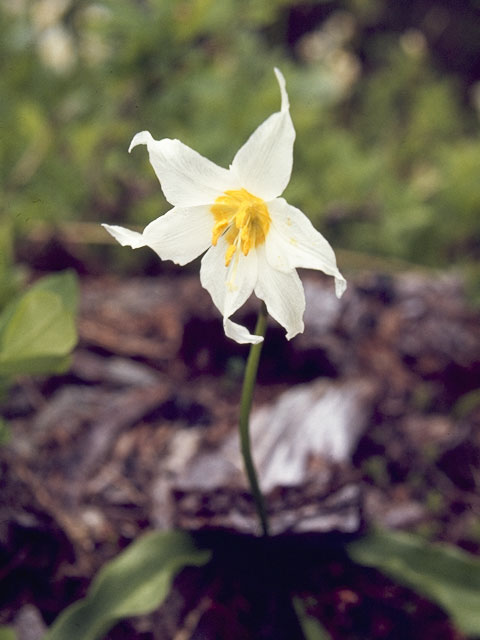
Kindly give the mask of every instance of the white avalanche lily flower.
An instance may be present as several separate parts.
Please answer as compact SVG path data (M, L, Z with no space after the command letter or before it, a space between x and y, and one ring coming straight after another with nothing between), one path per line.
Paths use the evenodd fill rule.
M246 328L229 319L243 305L253 292L266 303L268 313L285 328L288 340L304 330L303 317L305 302L303 286L296 271L297 267L317 269L335 278L336 293L339 298L346 288L346 282L337 267L333 249L302 212L279 197L289 182L292 169L295 132L289 111L289 103L283 75L275 69L281 93L281 110L263 122L236 154L228 170L216 165L176 139L155 140L147 130L137 133L132 140L129 150L140 144L147 145L149 157L167 200L173 205L172 209L152 222L140 233L118 226L102 225L121 245L136 248L148 246L162 258L184 265L206 252L201 261L200 279L223 316L225 334L239 343L259 343L263 337L250 334Z

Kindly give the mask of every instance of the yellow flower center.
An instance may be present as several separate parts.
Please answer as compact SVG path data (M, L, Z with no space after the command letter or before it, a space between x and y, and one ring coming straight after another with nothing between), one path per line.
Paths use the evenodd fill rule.
M224 234L229 246L225 255L225 265L229 265L235 253L240 249L245 256L253 248L260 245L264 242L270 226L271 219L265 202L261 199L254 196L244 189L238 190L229 190L215 200L211 208L215 221L212 233L212 245L216 245L219 238Z

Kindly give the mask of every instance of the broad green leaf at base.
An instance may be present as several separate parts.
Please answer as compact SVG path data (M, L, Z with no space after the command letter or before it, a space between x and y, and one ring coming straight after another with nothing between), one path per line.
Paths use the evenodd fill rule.
M347 551L352 559L357 563L378 569L394 580L409 587L440 605L450 616L458 628L467 635L480 636L480 558L449 545L434 544L412 534L398 532L377 530L348 545Z
M168 594L174 577L186 566L201 566L207 563L211 552L198 549L190 535L183 532L149 532L133 543L123 552L103 567L95 578L85 598L75 603L62 612L42 640L99 640L114 623L123 618L149 613L159 606Z
M9 626L2 626L4 625L0 626L0 640L16 640L16 636L15 632L13 628Z
M304 604L301 598L295 595L292 600L294 609L296 613L305 638L305 640L331 640L331 636L324 628L317 619L311 616L306 612Z

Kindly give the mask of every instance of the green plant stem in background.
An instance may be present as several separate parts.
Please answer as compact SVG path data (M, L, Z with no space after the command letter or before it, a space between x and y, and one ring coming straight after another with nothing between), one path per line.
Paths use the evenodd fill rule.
M245 371L242 391L239 426L240 444L246 472L251 491L264 536L269 536L268 520L263 495L260 488L251 452L250 434L249 427L249 420L259 361L263 343L262 341L258 344L252 344L249 354ZM262 302L256 326L254 331L255 335L264 336L265 334L267 322L267 312L265 304Z

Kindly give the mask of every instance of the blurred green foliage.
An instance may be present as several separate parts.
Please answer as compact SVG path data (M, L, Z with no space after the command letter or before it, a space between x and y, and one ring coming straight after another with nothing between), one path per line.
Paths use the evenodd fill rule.
M348 544L346 549L348 554L356 563L378 569L394 580L411 588L440 605L450 616L458 629L467 636L480 637L480 562L478 557L450 545L442 544L432 544L424 539L410 533L384 530L373 530L361 538Z
M0 626L0 640L16 640L16 636L15 631L12 627L4 626Z
M43 640L96 640L104 637L108 630L120 619L149 613L156 609L166 598L175 577L185 566L204 566L210 559L212 554L209 550L199 548L192 536L186 532L178 531L152 531L140 537L112 560L104 565L92 582L85 598L75 602L64 610L58 617L45 635Z
M78 297L78 285L76 273L68 270L43 277L29 287L25 287L23 273L9 259L9 251L0 253L0 403L4 400L7 392L18 376L56 374L63 373L69 369L71 361L71 354L77 342L76 318ZM6 422L0 416L0 446L6 444L10 437L10 431ZM4 227L0 236L0 241L5 240L2 248L10 246L8 228Z
M317 619L307 614L305 604L300 596L294 596L292 600L293 606L299 620L305 640L332 640L330 635Z
M480 141L477 112L460 91L456 79L437 71L423 33L415 28L397 34L371 30L360 60L357 50L363 27L380 11L381 3L343 0L316 29L301 38L292 50L287 41L288 17L295 0L22 0L0 0L0 115L3 151L0 166L2 190L2 223L27 232L38 219L58 224L69 220L143 225L168 209L144 151L125 152L134 133L147 128L156 138L177 137L224 167L258 124L279 107L279 91L271 68L278 65L286 76L297 135L294 172L285 197L303 210L337 247L437 266L458 265L474 266L480 250ZM321 5L319 1L302 3L302 7Z
M15 292L10 281L6 287L0 282L0 403L16 377L24 375L41 375L65 372L70 367L71 353L77 342L76 319L78 291L77 276L71 271L65 271L42 278L29 287ZM0 419L0 446L9 440L9 432L7 424ZM5 264L4 273L13 282L18 273L14 266Z
M77 342L75 323L78 293L76 275L72 272L68 271L42 278L23 293L9 302L0 314L0 377L8 377L23 374L61 373L67 370L70 364L70 354Z

